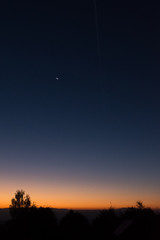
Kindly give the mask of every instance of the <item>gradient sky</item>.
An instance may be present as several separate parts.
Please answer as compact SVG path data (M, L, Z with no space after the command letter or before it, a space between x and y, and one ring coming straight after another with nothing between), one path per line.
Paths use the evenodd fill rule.
M65 208L103 208L111 206L120 207L135 205L136 201L141 200L146 205L153 207L160 207L160 84L160 21L159 4L149 1L144 4L119 1L109 1L97 0L98 32L96 29L93 0L73 1L55 0L51 2L43 1L19 1L5 1L0 11L0 141L0 207L8 207L11 199L17 189L23 189L30 194L32 200L38 205ZM99 34L99 48L97 53L97 34Z

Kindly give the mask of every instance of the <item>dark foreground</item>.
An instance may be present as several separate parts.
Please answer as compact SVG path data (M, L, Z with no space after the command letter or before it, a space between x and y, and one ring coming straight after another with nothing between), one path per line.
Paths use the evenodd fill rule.
M116 240L138 240L142 239L149 240L156 240L160 239L160 215L147 208L129 208L125 211L117 215L113 209L104 210L100 211L92 222L88 222L87 218L82 214L78 212L74 211L68 211L58 223L56 216L53 211L49 208L32 208L34 207L26 209L11 209L11 213L12 219L0 225L0 239L32 240L41 239L46 239L44 240L53 239L72 239L77 240L81 239Z

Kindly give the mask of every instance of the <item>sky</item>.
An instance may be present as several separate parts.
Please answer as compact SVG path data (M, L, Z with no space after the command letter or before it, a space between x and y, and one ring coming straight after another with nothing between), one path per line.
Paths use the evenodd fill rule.
M48 206L58 208L96 208L100 209L112 206L116 208L135 205L137 200L143 201L144 205L152 207L160 207L160 124L160 73L159 68L160 44L160 22L159 3L148 1L144 3L125 1L106 1L98 0L95 9L94 0L75 1L71 0L37 1L19 1L5 1L0 9L0 133L0 207L8 207L12 198L17 189L23 189L31 196L31 200L39 206Z

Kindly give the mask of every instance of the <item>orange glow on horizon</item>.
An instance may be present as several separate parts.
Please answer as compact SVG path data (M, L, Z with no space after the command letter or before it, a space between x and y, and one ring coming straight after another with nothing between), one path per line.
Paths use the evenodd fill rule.
M92 201L90 200L85 199L81 198L79 200L68 198L68 199L64 197L64 198L58 199L59 198L54 198L58 200L54 200L45 198L46 199L38 198L30 199L34 201L31 203L35 203L37 207L47 207L61 209L86 209L90 210L89 209L95 210L93 209L106 209L112 207L115 209L120 208L135 207L138 200L142 200L144 204L145 207L150 207L155 209L160 207L158 201L153 201L155 202L145 200L144 202L143 199L136 199L131 201L130 199L121 201L116 200L109 202L103 200L95 201L92 198ZM0 208L8 208L11 203L11 198L9 199L1 198L0 201ZM14 196L13 194L12 199Z
M145 207L160 208L159 201L160 203L160 193L156 189L148 188L148 185L146 189L138 186L132 186L119 183L117 187L117 182L113 183L103 184L95 182L87 181L87 183L69 180L68 182L63 179L61 181L55 180L50 181L37 178L36 180L32 178L26 179L19 179L15 178L11 179L3 177L3 181L0 181L1 194L0 199L0 208L8 208L15 193L19 189L23 189L26 193L30 195L31 199L37 206L57 208L76 209L105 209L110 207L117 208L123 208L135 206L137 201L142 201Z

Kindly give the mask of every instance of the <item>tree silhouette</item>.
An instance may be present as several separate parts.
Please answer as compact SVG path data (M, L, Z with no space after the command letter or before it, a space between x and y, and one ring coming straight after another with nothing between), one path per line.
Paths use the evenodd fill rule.
M12 198L10 208L29 208L31 206L31 202L30 197L28 194L26 196L25 193L23 190L17 190L15 194L15 198Z
M97 239L112 239L113 232L117 226L119 220L113 208L108 208L110 209L105 209L100 211L97 217L94 219L93 224L93 229L94 237Z
M78 239L76 240L83 239L88 239L87 237L89 233L88 230L89 230L89 226L87 218L80 213L72 210L70 210L62 219L60 223L61 238L64 239Z
M143 202L139 201L137 201L136 206L139 210L143 210L145 208L143 204Z
M34 206L35 205L31 206L31 200L29 195L24 193L26 192L22 190L17 190L15 194L15 196L11 201L11 205L9 207L10 211L10 215L11 215L13 219L21 218L25 215L26 215L29 209L29 208L34 207Z
M55 215L51 208L36 207L34 203L32 205L31 201L30 196L27 194L22 190L17 190L15 194L15 197L11 199L10 212L12 218L8 224L8 229L7 234L8 238L6 239L11 239L12 236L16 236L16 239L19 240L23 237L24 240L33 239L53 239L54 235L55 237L57 233L57 220ZM18 230L18 236L17 233L17 228ZM25 231L25 236L24 234Z

